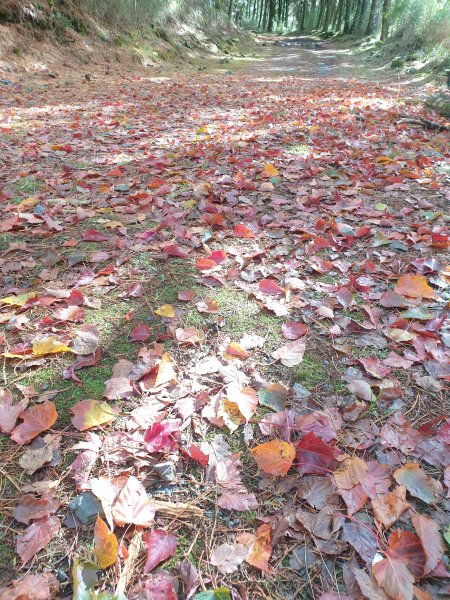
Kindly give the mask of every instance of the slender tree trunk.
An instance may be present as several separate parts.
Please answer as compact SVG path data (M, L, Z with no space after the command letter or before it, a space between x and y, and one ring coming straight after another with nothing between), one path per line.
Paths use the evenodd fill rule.
M232 17L233 3L234 0L229 0L228 11L228 18L231 20Z
M269 0L268 15L268 24L267 28L268 32L272 32L273 30L275 15L275 0Z
M366 36L373 36L379 34L380 24L380 10L381 6L380 4L380 0L372 0L369 19L366 31Z
M351 16L352 0L346 0L345 5L345 18L344 29L343 31L344 35L349 34L351 30Z
M301 25L301 30L304 31L306 30L306 19L308 11L309 1L310 0L304 0L303 3L303 7Z
M364 34L365 30L364 26L368 19L369 11L371 4L371 0L363 0L362 5L362 9L361 11L359 20L357 24L357 33Z
M391 5L391 0L384 0L383 2L382 15L382 20L381 35L380 37L381 41L385 41L387 39L388 35L389 26L388 17L388 13L390 9Z
M333 0L327 0L327 4L324 22L323 26L321 30L321 31L326 32L328 31L331 21L333 5Z
M319 29L320 25L322 21L323 16L325 12L326 4L325 5L325 0L321 0L320 5L320 9L318 13L318 17L314 27L314 29Z
M285 0L285 7L284 20L284 24L286 28L288 27L289 15L290 4L290 0Z

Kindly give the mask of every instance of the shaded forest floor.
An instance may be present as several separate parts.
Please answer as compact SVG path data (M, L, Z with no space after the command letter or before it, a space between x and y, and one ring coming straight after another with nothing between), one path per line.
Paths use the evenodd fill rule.
M56 574L61 588L47 597L70 597L73 559L92 560L94 521L82 525L67 505L78 493L108 515L91 493L92 478L137 477L152 498L167 505L156 512L156 526L177 537L178 546L152 574L143 577L144 544L131 525L114 529L120 541L141 544L138 556L122 551L117 563L98 575L98 589L133 588L127 597L137 599L146 585L151 598L181 598L225 585L232 591L203 598L321 598L359 598L372 585L373 594L394 593L382 576L368 579L375 551L389 554L391 530L417 531L419 564L401 592L407 599L414 581L432 599L449 593L442 534L448 525L447 470L449 451L448 350L450 339L445 319L448 296L449 135L399 123L399 114L421 115L424 89L375 64L362 64L349 51L311 38L266 38L253 57L203 63L202 71L153 73L107 70L62 73L55 79L43 73L0 82L1 231L3 386L22 407L13 411L6 391L2 398L2 473L0 559L2 580L48 570ZM250 450L273 438L295 446L296 457L289 471L272 478L281 457L270 456L260 471ZM402 494L404 485L408 501L391 521L393 508L373 514L381 496ZM30 427L12 433L25 447L9 439L23 406L39 407ZM419 514L436 534L434 560L411 515ZM24 493L36 496L26 520L14 518ZM403 464L417 464L420 482L405 481ZM59 417L47 421L39 411L53 403ZM314 467L305 458L301 440L311 443ZM214 550L223 543L239 545L218 557ZM45 547L39 545L43 528L52 529ZM338 463L348 476L344 487L336 472ZM182 505L174 517L166 502ZM358 469L345 462L359 457ZM10 587L4 598L16 598Z

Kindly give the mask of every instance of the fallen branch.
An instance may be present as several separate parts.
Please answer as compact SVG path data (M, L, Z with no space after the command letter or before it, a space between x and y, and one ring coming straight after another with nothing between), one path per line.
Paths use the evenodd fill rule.
M398 123L407 123L419 125L424 127L428 129L434 129L440 131L450 131L450 127L442 124L431 121L422 117L417 118L413 118L407 115L400 115L401 118L398 121Z
M203 511L199 508L189 504L185 503L175 503L155 500L155 504L156 512L162 515L172 517L188 517L199 518L203 517Z

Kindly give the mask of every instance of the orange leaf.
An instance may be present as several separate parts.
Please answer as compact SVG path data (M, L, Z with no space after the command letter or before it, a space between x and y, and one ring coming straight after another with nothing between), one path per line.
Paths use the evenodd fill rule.
M279 440L273 440L266 443L260 444L252 450L253 456L259 468L266 473L277 476L279 475L283 476L287 474L295 458L295 449L293 444Z
M205 258L198 258L196 261L196 269L199 270L209 270L215 267L217 267L217 263L213 259Z
M254 534L244 533L239 536L236 541L248 547L250 549L246 559L246 562L255 567L260 569L266 573L270 572L268 562L272 551L271 538L272 533L270 524L265 523L260 526Z
M239 344L235 342L231 342L227 347L224 353L223 352L223 357L228 360L238 359L245 360L250 356L248 352Z
M24 421L14 429L11 436L14 441L20 444L30 441L44 431L50 428L57 420L58 414L54 403L48 400L40 404L37 404L23 411L20 416Z
M422 275L411 275L407 274L402 276L398 279L395 291L401 294L414 298L423 298L438 299L438 298L434 290L428 284L426 278Z
M94 532L94 553L96 557L98 566L102 569L104 569L116 563L118 555L118 540L114 533L110 532L106 523L98 515Z
M262 176L272 178L270 177L275 177L279 175L279 171L271 164L267 162L264 167L262 174Z

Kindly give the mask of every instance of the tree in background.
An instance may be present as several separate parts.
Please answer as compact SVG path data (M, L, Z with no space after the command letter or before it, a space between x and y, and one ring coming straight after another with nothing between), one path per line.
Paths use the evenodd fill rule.
M216 0L232 19L242 16L249 26L260 31L294 31L332 35L352 35L356 37L368 36L385 41L389 37L404 36L412 45L420 43L428 35L440 35L444 44L450 36L450 0Z

